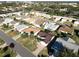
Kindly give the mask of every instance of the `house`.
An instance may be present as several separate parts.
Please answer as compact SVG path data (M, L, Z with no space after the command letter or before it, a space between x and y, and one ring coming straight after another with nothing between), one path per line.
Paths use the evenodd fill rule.
M47 20L44 24L44 29L51 30L49 31L54 31L58 29L59 25L58 25L55 23L48 21Z
M53 17L52 17L54 21L54 22L61 21L60 19L63 18L61 16L57 16L53 15Z
M27 28L25 28L25 29L21 31L24 32L25 32L29 34L32 32L34 32L34 36L35 35L41 30L39 28L35 27L31 27Z
M75 27L79 26L79 21L75 21L74 24Z
M73 29L73 28L68 27L70 26L65 25L61 25L58 30L58 32L68 33L69 34L73 35L74 30Z
M36 20L33 18L28 17L23 19L24 21L30 23L32 23Z
M41 18L37 18L32 24L36 26L37 27L42 27L40 26L44 24L43 23L47 20Z
M64 9L60 9L60 12L65 11L63 12L67 11L67 8L62 8Z
M17 24L14 26L14 30L22 33L22 29L23 31L24 29L29 27L29 26L22 24Z
M15 21L13 19L9 18L5 18L3 24L8 24L13 21Z
M21 16L21 12L14 12L11 14L17 14L15 15Z
M13 27L17 24L19 23L15 21L11 21L9 24L9 26L13 26Z
M64 47L63 47L62 43L55 41L53 45L52 43L51 50L52 54L55 56L59 56L60 52L62 51Z
M51 18L51 16L47 14L37 11L31 11L30 13L35 15L38 16L42 16L46 18Z
M38 17L30 17L32 18L28 17L22 20L24 20L24 21L34 25L34 26L39 27L45 22L45 19Z
M50 41L54 39L55 36L51 33L52 32L47 33L43 31L41 31L37 33L37 37L40 38L41 42L39 42L45 46L49 45L47 44L50 43Z
M61 23L68 22L66 21L72 22L73 20L77 20L76 19L69 17L64 17L61 22Z
M72 21L77 19L74 18L61 16L57 16L53 15L53 17L52 17L54 21L55 22L60 21L60 23L63 23L67 21L72 22Z

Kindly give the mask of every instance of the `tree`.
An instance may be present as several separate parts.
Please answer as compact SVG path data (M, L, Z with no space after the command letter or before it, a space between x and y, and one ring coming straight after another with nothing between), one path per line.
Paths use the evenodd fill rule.
M7 46L3 48L3 50L5 53L8 49L8 46Z
M10 43L9 47L10 46L12 48L14 48L15 44L14 46L14 43Z
M49 30L45 29L45 31L46 33L51 32Z
M20 35L24 38L28 37L28 33L24 32L24 33Z
M6 25L7 24L3 24L4 29L5 28L8 28L8 24Z
M34 35L34 32L32 31L31 30L30 34Z

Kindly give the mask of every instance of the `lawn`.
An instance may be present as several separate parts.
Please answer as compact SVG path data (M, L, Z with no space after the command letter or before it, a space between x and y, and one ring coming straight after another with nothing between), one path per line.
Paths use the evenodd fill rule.
M4 44L5 43L0 37L0 45Z
M17 38L17 42L21 43L24 47L28 48L30 51L34 51L37 47L37 41L35 37L33 36L29 36L25 38L20 37L18 40Z
M9 36L13 37L19 34L20 33L16 31L12 31L12 30L6 34L10 35Z
M16 56L16 52L14 51L9 47L5 50L3 49L5 48L0 48L0 57L15 57Z
M39 53L39 57L48 57L49 56L48 53L47 47L46 47Z

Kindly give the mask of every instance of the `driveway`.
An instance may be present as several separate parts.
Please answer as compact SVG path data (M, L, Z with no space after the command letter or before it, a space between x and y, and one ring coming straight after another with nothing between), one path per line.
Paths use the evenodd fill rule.
M5 32L0 31L0 37L8 44L6 45L10 45L10 43L14 43L15 45L16 46L12 49L15 50L20 56L25 57L35 57L29 50L24 48L25 47L21 47L23 46L21 45L15 41L10 37L4 33Z
M38 55L46 46L43 45L39 43L37 43L37 49L34 51L33 52L34 55L37 56L38 56Z

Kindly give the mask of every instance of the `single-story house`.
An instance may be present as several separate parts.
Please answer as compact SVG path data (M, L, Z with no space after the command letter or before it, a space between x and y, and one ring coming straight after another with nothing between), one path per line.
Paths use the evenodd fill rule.
M72 35L73 35L74 30L68 26L66 25L61 25L58 30L58 32L68 33Z
M50 41L54 39L55 36L51 33L52 32L47 33L43 31L41 31L37 33L37 37L40 38L41 42L40 43L46 46L49 45L47 44L51 42Z
M54 21L54 22L61 21L59 20L63 17L59 16L54 16L53 14L53 17L52 17Z
M24 21L30 23L32 23L36 20L33 18L28 17L23 19Z
M3 24L8 24L13 21L15 21L13 19L9 18L5 18Z
M29 28L25 28L25 29L21 31L24 32L25 32L29 34L29 36L31 32L34 32L34 36L35 35L41 30L39 28L35 27L30 27Z
M44 24L43 23L47 20L46 19L38 18L33 22L33 26L34 25L37 27L42 27L40 26Z
M74 24L74 26L79 26L79 21L75 21Z
M60 52L62 51L64 47L63 47L62 43L55 41L53 45L52 43L51 50L53 55L55 56L59 56Z
M62 11L66 12L67 10L67 8L64 8L59 10L61 13Z
M37 11L31 11L30 13L35 15L38 16L42 16L46 18L51 18L51 16L47 14Z
M54 19L54 22L61 21L59 22L63 23L67 21L72 22L72 21L77 19L74 18L61 16L55 16L54 14L52 18Z
M9 26L13 26L13 27L17 24L19 23L15 21L11 21L9 24Z
M22 33L22 29L23 31L24 29L29 27L29 26L22 24L18 24L14 26L14 30L15 30Z
M46 21L44 24L44 29L51 30L49 31L54 31L58 29L59 28L59 24L58 26L57 24L52 22Z
M13 14L17 14L15 15L21 16L21 13L23 12L13 12Z

